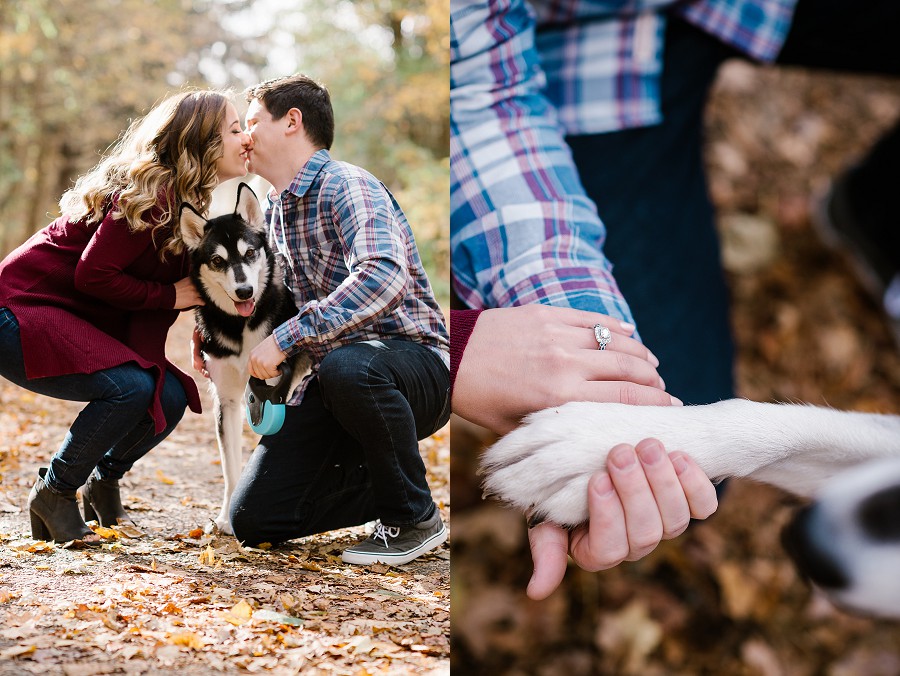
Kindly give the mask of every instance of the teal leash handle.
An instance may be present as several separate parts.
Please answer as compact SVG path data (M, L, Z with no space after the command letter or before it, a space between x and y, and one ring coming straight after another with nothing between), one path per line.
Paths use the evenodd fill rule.
M269 385L266 381L251 376L245 393L247 419L254 432L263 436L277 433L281 428L284 421L286 400L289 393L292 377L292 368L288 362L283 362L280 367L281 376L277 384Z

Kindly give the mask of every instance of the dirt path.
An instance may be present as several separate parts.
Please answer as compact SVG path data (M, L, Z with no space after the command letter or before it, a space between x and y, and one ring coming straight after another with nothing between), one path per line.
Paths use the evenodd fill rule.
M302 539L270 551L241 548L232 537L203 536L202 528L217 512L223 486L204 383L201 387L206 414L188 414L173 435L140 462L123 482L123 499L145 534L131 539L124 532L100 549L70 549L32 540L25 503L38 466L45 465L80 407L31 394L2 381L0 390L0 674L196 674L254 672L277 674L449 674L449 547L403 567L349 566L340 561L341 550L365 534L361 527ZM420 445L433 491L446 522L449 518L449 433L446 428ZM169 355L185 366L191 319L183 315L171 333ZM245 448L252 448L254 438L247 429Z

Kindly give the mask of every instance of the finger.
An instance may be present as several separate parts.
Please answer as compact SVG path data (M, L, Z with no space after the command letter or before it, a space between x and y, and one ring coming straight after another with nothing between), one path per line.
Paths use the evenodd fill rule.
M637 455L654 496L663 525L663 539L671 539L683 533L690 521L691 511L686 496L672 463L661 442L655 439L645 439L637 444L636 449Z
M605 349L601 351L594 334L593 327L588 328L568 326L565 337L570 341L568 344L596 352L622 352L644 360L648 362L655 367L659 365L659 360L644 344L624 333L613 333Z
M548 597L559 585L564 577L568 559L568 535L562 528L550 523L541 523L528 531L532 558L534 563L534 571L527 588L527 595L534 600L541 600Z
M569 308L563 308L564 312L560 312L558 316L560 320L572 326L592 330L596 324L600 324L608 328L611 332L627 336L633 335L635 329L635 325L603 314Z
M670 454L674 470L684 490L684 493L689 505L692 518L699 519L705 519L715 512L718 505L718 501L714 486L710 480L703 471L690 456L679 451Z
M643 359L616 351L596 351L596 353L584 353L587 371L584 376L589 380L600 381L625 381L647 386L665 389L665 383L651 363Z
M586 570L595 571L608 569L624 561L630 551L623 508L614 486L608 474L604 472L598 472L591 477L588 488L589 521L587 527L580 527L572 534L572 556L579 565Z
M683 406L681 400L667 393L660 388L620 381L586 381L580 383L573 394L568 400L579 401L590 401L608 403L620 403L632 405L667 406Z
M662 520L647 478L632 446L622 444L615 447L610 451L607 461L607 470L621 502L624 510L629 552L625 560L636 560L651 552L659 543L662 538L663 530Z

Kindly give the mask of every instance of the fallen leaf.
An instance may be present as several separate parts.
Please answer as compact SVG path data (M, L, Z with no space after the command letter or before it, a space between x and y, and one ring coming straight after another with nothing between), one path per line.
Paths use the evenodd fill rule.
M0 659L14 658L34 653L36 649L36 645L30 645L26 646L16 646L0 651Z
M231 624L238 625L242 625L249 622L253 614L252 606L245 601L241 600L227 611L220 612L220 617Z
M186 631L173 634L169 638L169 643L173 645L184 646L194 650L202 650L206 644L199 635L193 632L188 632Z
M199 558L199 563L206 565L213 565L216 563L216 559L215 552L211 546L212 545L207 545L207 547L204 551L200 553Z

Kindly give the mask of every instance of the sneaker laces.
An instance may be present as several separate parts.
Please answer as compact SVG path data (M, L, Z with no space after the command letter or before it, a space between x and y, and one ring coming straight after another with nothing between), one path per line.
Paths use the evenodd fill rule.
M385 548L389 548L390 544L387 537L394 538L399 537L400 531L400 527L387 527L379 521L375 527L375 531L372 536L372 539L376 541L379 539L383 540Z

